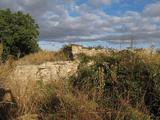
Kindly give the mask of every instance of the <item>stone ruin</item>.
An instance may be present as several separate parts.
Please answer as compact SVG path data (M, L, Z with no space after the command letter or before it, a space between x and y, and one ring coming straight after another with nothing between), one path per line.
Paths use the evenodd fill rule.
M104 48L98 48L100 49L96 48L89 48L78 45L71 44L73 45L71 45L72 51L73 56L75 56L79 54L85 54L89 56L94 56L98 54L103 54L108 53L108 50Z
M85 54L89 56L93 56L100 53L106 53L108 52L107 49L103 49L89 48L91 49L78 45L70 45L65 48L64 51L68 56L70 59L70 57L74 58L69 60L71 61L62 61L48 62L38 65L20 65L16 66L16 67L10 77L11 79L27 81L30 80L40 80L45 81L43 82L54 80L52 81L59 80L63 80L67 79L71 76L76 73L77 69L78 69L79 61L74 59L78 54Z
M77 69L77 68L79 64L77 61L58 61L56 62L48 62L38 65L20 65L16 67L11 76L11 79L26 81L31 80L35 80L39 81L40 80L45 81L43 82L54 80L52 81L60 80L64 80L68 78L75 73L76 73Z

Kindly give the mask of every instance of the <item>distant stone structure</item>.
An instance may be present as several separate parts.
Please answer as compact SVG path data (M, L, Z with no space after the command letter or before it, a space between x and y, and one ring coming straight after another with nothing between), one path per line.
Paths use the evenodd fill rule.
M98 54L103 54L108 53L108 50L104 48L90 48L84 47L80 45L71 44L72 52L73 56L75 56L79 54L85 54L89 56L94 56Z

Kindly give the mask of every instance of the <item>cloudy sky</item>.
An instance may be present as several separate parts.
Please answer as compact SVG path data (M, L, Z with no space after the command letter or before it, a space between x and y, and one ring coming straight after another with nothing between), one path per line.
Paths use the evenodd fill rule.
M40 39L42 44L46 45L47 43L46 41L57 43L58 42L62 43L71 42L86 42L90 42L90 44L97 43L97 41L102 41L112 43L119 43L120 40L124 43L129 43L132 38L135 44L141 44L145 43L152 44L154 43L157 47L160 47L160 0L0 0L0 7L1 9L5 8L9 8L14 11L18 11L19 10L28 13L30 13L40 26Z

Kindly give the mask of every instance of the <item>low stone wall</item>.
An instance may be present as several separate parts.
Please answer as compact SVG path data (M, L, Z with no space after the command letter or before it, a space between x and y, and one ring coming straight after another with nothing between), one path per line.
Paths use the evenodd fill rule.
M72 47L72 52L73 56L75 56L79 54L85 54L89 56L94 56L98 54L102 54L100 53L104 54L108 52L107 49L103 49L102 47L102 49L98 49L92 48L91 49L83 47L83 46L74 45L70 46Z
M76 73L79 62L77 61L63 61L59 62L50 62L44 63L40 65L23 65L17 66L11 75L11 79L21 80L25 81L32 80L41 80L45 82L47 81L54 80L62 80L67 79L67 78L75 73Z

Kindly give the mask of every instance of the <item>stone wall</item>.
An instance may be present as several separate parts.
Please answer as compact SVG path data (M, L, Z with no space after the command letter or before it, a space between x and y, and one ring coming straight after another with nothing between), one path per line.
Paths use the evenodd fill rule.
M72 45L71 48L72 46L72 50L73 56L75 56L79 54L85 54L89 56L96 56L94 55L102 53L106 53L109 51L107 49L101 48L103 49L90 48L91 49L87 48L86 48L82 46L76 45Z
M63 61L59 62L47 62L40 65L23 65L17 66L11 75L11 79L21 80L25 81L32 80L43 80L44 82L52 80L62 80L67 79L67 78L75 73L76 73L79 62L77 61Z

